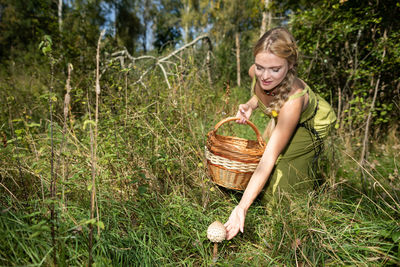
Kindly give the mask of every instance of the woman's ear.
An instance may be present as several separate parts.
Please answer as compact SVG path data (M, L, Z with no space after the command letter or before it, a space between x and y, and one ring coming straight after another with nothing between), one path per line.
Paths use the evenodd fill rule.
M249 69L248 73L251 78L253 78L255 75L255 64L253 64Z

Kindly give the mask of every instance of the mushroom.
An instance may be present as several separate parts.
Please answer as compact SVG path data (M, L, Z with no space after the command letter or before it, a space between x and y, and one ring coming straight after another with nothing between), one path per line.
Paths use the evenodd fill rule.
M221 242L226 239L226 229L224 225L220 222L219 221L215 221L208 227L207 232L207 236L210 241L214 243L213 254L213 261L216 261L218 257L217 255L218 251L218 243Z

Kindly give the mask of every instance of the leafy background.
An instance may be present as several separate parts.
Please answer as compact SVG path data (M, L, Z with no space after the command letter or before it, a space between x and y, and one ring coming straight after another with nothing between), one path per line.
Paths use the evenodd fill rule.
M276 266L395 266L400 263L399 138L399 43L398 1L315 0L311 1L180 1L116 0L92 1L0 0L0 139L0 266L137 266L269 265ZM203 151L207 133L221 119L236 114L237 106L250 96L250 81L246 73L252 62L252 46L259 36L264 15L271 18L266 27L284 25L294 33L302 54L298 75L334 106L339 119L336 129L328 141L320 172L325 181L317 190L302 198L287 196L270 211L258 200L252 205L246 220L245 232L219 246L219 260L212 259L212 246L205 235L208 225L215 220L225 221L242 194L215 186L207 172ZM254 139L254 132L248 127L232 123L221 127L220 133ZM251 119L262 132L268 119L257 111Z

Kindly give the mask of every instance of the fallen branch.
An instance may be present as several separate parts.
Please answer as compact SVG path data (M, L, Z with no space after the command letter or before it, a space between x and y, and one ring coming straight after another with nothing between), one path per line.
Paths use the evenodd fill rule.
M169 89L171 89L171 86L168 80L168 77L166 72L163 66L163 65L158 62L157 65L159 66L162 71L164 75L164 77Z
M177 54L190 47L191 47L201 40L206 40L208 45L208 49L206 57L208 80L211 86L212 83L210 67L210 62L212 47L210 39L206 33L196 38L192 41L183 46L167 55L163 57L159 58L150 55L146 55L138 57L134 57L128 52L126 48L120 51L115 52L111 54L112 59L107 62L106 66L111 65L109 64L116 60L119 60L122 67L125 68L125 63L124 58L127 58L132 62L126 67L130 69L134 68L136 62L140 60L154 60L154 64L145 70L136 82L132 83L135 84L139 83L143 84L143 79L149 72L154 66L158 66L161 70L163 74L166 83L169 89L171 89L171 85L168 79L168 74L163 64L176 64L173 62L167 60L172 57L177 56ZM101 74L105 72L108 67L106 67Z
M208 35L201 35L189 43L176 50L168 55L158 60L160 62L164 61L173 56L177 54L187 48L194 45L194 44L203 39L209 39Z

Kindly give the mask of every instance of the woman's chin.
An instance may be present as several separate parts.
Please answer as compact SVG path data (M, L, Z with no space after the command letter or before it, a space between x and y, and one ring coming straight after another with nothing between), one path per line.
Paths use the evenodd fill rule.
M266 91L270 91L271 90L275 88L273 87L276 87L271 84L273 83L266 85L263 84L260 86L262 90Z

